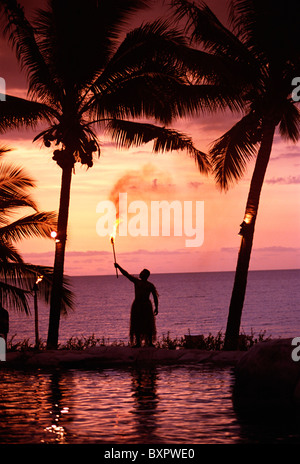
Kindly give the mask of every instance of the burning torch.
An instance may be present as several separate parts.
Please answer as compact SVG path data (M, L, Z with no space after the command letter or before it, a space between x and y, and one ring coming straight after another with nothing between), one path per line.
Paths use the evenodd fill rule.
M119 221L117 220L114 226L114 228L113 232L110 237L111 242L113 251L114 262L116 265L116 261L115 244L115 240L116 232ZM115 267L116 271L116 276L118 279L118 269L116 268Z

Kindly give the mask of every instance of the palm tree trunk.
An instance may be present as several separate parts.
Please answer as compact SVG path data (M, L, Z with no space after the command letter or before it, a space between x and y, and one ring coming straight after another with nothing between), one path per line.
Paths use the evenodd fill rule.
M229 310L224 345L224 350L234 350L238 349L239 334L242 312L246 291L248 273L254 234L255 224L258 210L261 191L272 148L276 124L270 121L263 124L263 135L252 178L245 213L245 218L241 228L241 233L242 237L239 251L234 283Z
M59 210L57 232L53 278L50 303L50 312L47 345L47 349L57 349L58 344L59 328L61 308L63 283L64 268L65 250L67 234L68 217L69 211L72 170L73 164L62 168L62 172L61 189Z

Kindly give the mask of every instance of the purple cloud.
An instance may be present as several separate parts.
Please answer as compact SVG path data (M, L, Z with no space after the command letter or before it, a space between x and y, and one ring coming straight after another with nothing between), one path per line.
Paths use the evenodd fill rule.
M300 175L296 176L281 177L273 178L265 180L265 183L273 185L274 184L300 184Z

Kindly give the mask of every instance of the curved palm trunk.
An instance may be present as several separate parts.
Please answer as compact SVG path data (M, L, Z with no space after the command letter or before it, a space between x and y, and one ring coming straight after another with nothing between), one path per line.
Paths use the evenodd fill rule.
M258 210L261 191L272 148L276 124L272 122L266 122L263 126L263 134L260 148L258 154L251 182L245 213L245 218L241 228L241 232L242 238L238 258L233 289L230 304L226 330L224 346L224 350L235 350L238 348L239 332L243 306L245 297L247 282L248 271L252 247L256 219Z
M70 195L72 172L73 165L62 168L62 174L60 200L58 221L57 230L57 236L53 274L53 279L50 303L50 312L47 345L47 349L57 349L58 344L59 328L61 308L63 283L64 268L65 250L67 234L68 215L69 213Z

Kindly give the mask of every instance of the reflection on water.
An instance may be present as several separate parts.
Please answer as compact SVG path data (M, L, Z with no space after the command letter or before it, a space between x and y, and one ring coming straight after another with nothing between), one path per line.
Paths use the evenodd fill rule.
M299 439L299 428L293 428L289 434L288 420L283 435L279 432L284 428L281 422L276 429L274 419L270 430L270 424L259 422L258 417L254 421L234 409L231 398L233 379L231 369L205 366L136 368L121 370L106 369L101 371L67 370L25 372L1 370L0 375L0 443L113 443L117 444L154 443L192 444L199 443L234 443L262 441L286 441Z
M0 394L0 436L1 443L38 443L46 441L49 442L67 442L65 426L69 419L68 417L62 420L62 416L67 416L72 399L72 375L66 373L62 374L55 370L52 374L46 374L39 371L35 373L31 372L25 372L1 371L0 376L1 387Z
M159 398L157 394L157 386L158 376L157 369L150 369L132 370L131 386L132 396L134 399L132 412L135 425L136 436L138 436L141 442L147 442L152 443L159 442L159 435L157 434L158 422L157 423L158 416L158 412L157 410L159 402Z
M47 426L42 430L49 433L47 441L52 441L62 443L67 443L67 433L65 425L61 425L66 422L63 415L68 414L70 410L70 406L63 406L67 403L70 404L71 398L71 394L67 399L68 392L72 391L72 380L71 376L62 376L59 371L54 371L49 378L49 392L48 394L49 404L51 408L49 410L51 425ZM45 442L44 437L40 441ZM69 418L67 415L66 417L67 421ZM64 388L66 384L68 388Z

